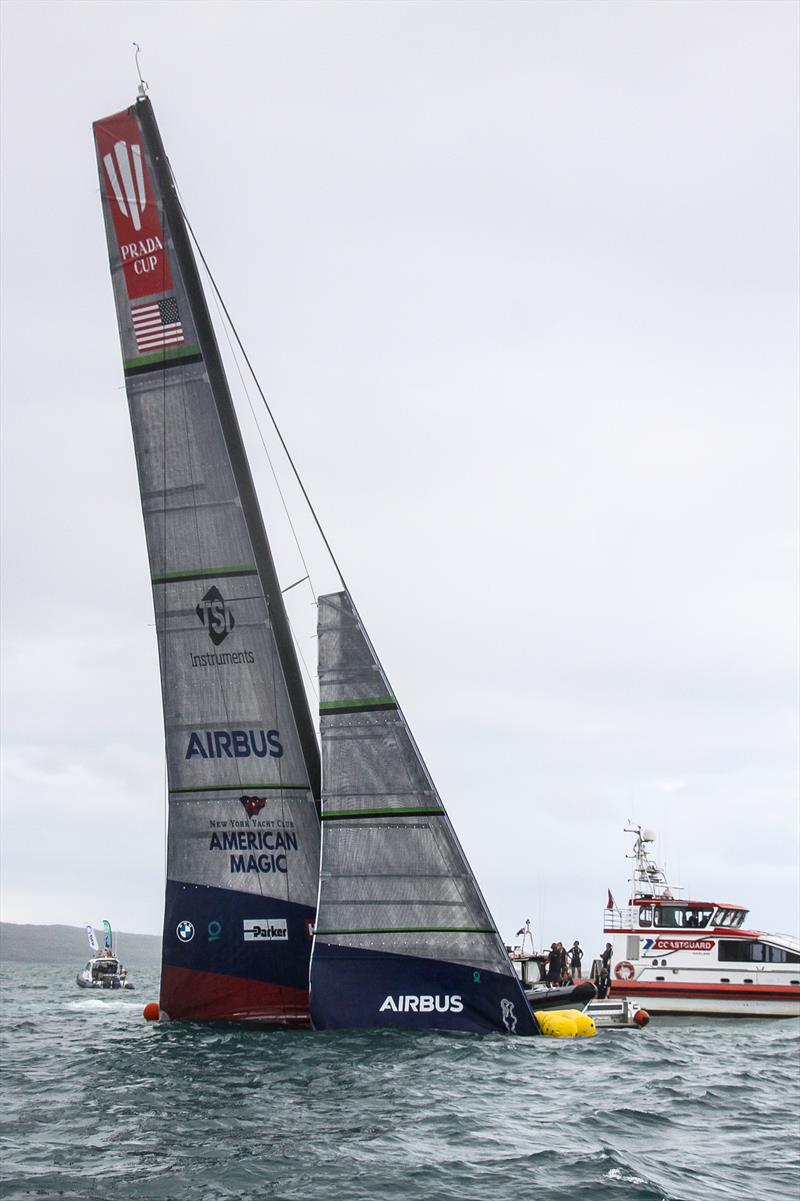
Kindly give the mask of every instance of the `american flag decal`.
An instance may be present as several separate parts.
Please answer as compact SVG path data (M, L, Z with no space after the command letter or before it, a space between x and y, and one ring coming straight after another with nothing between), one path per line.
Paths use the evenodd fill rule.
M131 308L131 315L138 348L140 353L178 344L184 341L183 327L179 318L177 299L173 296L156 302Z

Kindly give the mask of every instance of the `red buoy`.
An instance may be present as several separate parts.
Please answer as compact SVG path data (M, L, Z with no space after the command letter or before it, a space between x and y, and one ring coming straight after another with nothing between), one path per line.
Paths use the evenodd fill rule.
M156 1002L148 1002L143 1009L143 1016L146 1021L158 1021L160 1014L159 1004Z
M641 1009L634 1015L634 1022L641 1027L646 1026L650 1020L650 1015L645 1009Z

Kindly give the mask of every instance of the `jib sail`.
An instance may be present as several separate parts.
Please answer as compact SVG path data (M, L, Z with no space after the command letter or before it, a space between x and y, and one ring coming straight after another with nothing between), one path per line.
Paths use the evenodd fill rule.
M472 872L386 678L346 591L319 598L319 637L320 716L323 765L323 829L320 895L311 966L311 1016L317 1029L385 1026L534 1034L538 1029Z
M159 645L169 785L168 857L160 1006L166 1016L182 1019L246 1019L280 1023L307 1021L309 957L317 891L320 835L315 798L320 794L318 749L276 575L195 262L150 102L144 97L133 107L94 123L104 215L143 509Z

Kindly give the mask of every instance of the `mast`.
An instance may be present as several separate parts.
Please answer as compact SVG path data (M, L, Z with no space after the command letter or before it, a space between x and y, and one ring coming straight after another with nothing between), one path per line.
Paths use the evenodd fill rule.
M256 564L270 614L274 635L313 796L318 802L321 794L321 776L319 748L270 546L267 537L236 414L181 206L151 102L146 95L136 101L136 110L150 156L173 241L173 247L193 313L198 341L214 396L255 557Z
M308 1024L308 972L319 875L320 755L274 564L185 221L151 105L143 96L135 105L94 122L103 213L144 522L158 639L169 793L166 891L159 1014L179 1020L237 1020L271 1024Z

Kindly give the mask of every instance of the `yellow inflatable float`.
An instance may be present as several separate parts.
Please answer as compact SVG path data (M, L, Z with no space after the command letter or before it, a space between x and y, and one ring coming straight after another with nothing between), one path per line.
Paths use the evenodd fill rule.
M534 1015L541 1033L546 1036L562 1038L581 1037L593 1037L596 1033L596 1025L592 1018L577 1009L555 1010L535 1011Z

